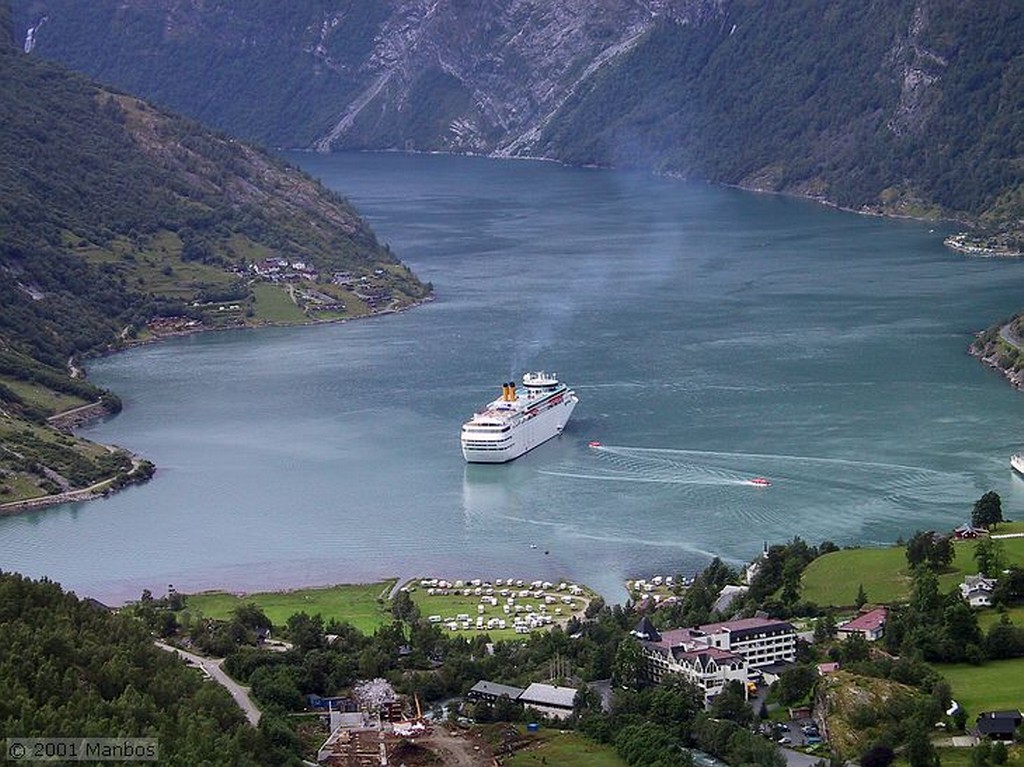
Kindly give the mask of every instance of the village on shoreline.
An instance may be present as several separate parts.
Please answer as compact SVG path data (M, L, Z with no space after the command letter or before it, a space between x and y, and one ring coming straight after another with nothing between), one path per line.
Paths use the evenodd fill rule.
M179 625L190 627L190 637L210 620L235 622L240 615L263 616L267 627L257 631L253 652L296 654L308 641L309 620L319 621L324 642L350 642L338 619L377 642L391 635L390 620L404 624L407 646L398 650L399 667L419 656L419 632L434 631L493 656L492 674L465 683L469 690L437 707L429 693L403 695L382 679L375 682L380 701L368 704L362 688L306 695L304 709L330 720L316 754L321 764L355 765L371 741L401 754L411 744L436 754L456 743L469 744L480 759L448 764L485 765L498 755L485 721L541 722L541 731L517 729L511 753L523 749L542 755L556 728L579 728L587 717L581 699L609 715L617 689L657 689L679 677L703 695L703 707L720 714L735 683L747 721L760 737L792 754L828 759L831 752L853 755L865 744L839 691L875 689L882 682L862 676L876 665L903 661L890 654L888 631L897 631L918 600L922 574L932 578L937 594L951 591L969 615L991 636L1005 623L1024 635L1024 603L994 608L999 578L973 574L979 567L1024 568L1024 522L1003 522L986 527L967 522L946 534L920 530L912 540L880 548L809 547L800 540L766 547L748 566L735 571L717 561L694 575L651 575L626 582L626 604L610 606L596 593L570 580L532 580L509 573L500 578L431 577L260 593L170 593L156 602L174 604ZM1012 742L1017 723L999 718L1024 706L1020 689L994 680L1013 677L1024 668L1024 655L967 666L938 662L931 665L945 680L951 701L941 726L929 735L932 749L972 750L998 742L1010 747L1011 766L1024 755ZM571 643L590 643L610 620L625 631L608 681L581 679ZM510 659L553 642L562 648L550 663L527 674L506 666ZM704 613L712 622L679 626L698 598L715 600ZM182 642L173 634L162 639L189 653L203 650L200 640ZM428 653L420 660L439 673L447 662ZM145 611L154 599L149 594L123 611ZM795 586L787 562L805 559ZM997 554L994 565L979 557L982 549ZM910 564L918 548L923 552L920 566ZM573 739L574 749L595 748ZM636 653L625 668L623 653ZM509 642L523 650L499 650Z

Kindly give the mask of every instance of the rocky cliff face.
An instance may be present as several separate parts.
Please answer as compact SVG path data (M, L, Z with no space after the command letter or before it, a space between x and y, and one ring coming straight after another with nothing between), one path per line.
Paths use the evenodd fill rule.
M424 138L431 148L456 151L528 154L534 149L541 129L580 85L603 66L633 48L658 18L681 24L705 21L719 12L715 0L664 0L657 2L614 0L598 3L581 0L542 4L528 0L491 0L479 3L435 2L408 0L398 4L382 26L363 68L366 77L363 87L346 105L333 125L314 142L321 151L354 143L372 143L372 136L388 133L387 122L416 119L409 111L422 100L420 92L433 80L448 81L445 90L459 96L440 117L433 134ZM335 29L344 20L335 17L326 24ZM418 148L414 138L406 148Z
M269 7L218 0L13 0L16 35L37 56L57 58L89 74L238 135L275 146L465 152L512 156L542 156L578 164L633 165L755 188L808 195L857 210L917 216L938 215L985 222L994 229L1024 230L1024 24L1024 10L1013 0L968 4L939 0L794 0L782 3L735 0L298 0Z
M74 0L14 0L20 39L39 55L56 57L90 74L237 133L274 144L312 146L321 149L364 147L512 154L529 154L539 131L580 83L635 45L657 20L698 25L721 15L720 0L567 0L555 3L532 0L393 0L381 3L339 2L297 2L273 11L227 2L194 3L189 0L103 0L85 5ZM296 112L311 130L297 129L294 122L261 115L248 124L230 103L269 95L264 107ZM281 88L290 95L285 101L273 92Z

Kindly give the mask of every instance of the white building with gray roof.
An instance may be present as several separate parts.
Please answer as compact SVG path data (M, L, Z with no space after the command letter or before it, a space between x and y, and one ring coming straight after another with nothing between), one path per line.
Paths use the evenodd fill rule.
M575 688L538 683L532 683L518 698L519 702L547 716L558 719L566 718L572 714L575 697L577 692Z

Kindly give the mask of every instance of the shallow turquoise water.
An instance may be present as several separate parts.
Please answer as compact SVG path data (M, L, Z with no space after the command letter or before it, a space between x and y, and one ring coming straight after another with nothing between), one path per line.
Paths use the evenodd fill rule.
M840 544L888 542L921 528L949 528L968 518L972 502L990 488L1002 494L1006 515L1020 517L1024 485L1009 473L1007 456L1020 446L1024 397L964 353L973 332L1022 305L1020 261L966 258L943 247L941 226L856 216L799 201L634 174L471 158L371 154L292 157L352 200L394 250L437 290L436 302L403 314L331 326L218 333L171 341L90 363L90 377L124 397L124 413L87 430L88 437L125 446L152 458L160 469L154 481L104 500L0 519L0 567L59 580L71 589L111 601L135 597L142 589L261 588L353 581L390 575L567 577L588 582L616 600L628 576L693 572L715 554L737 563L751 559L766 541L830 539ZM557 370L581 399L566 434L508 466L465 466L458 448L458 426L508 378L527 369ZM772 478L769 489L747 484L758 475Z

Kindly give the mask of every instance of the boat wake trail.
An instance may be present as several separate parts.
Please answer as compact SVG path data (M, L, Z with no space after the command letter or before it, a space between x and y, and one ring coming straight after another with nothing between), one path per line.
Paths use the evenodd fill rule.
M754 481L747 472L723 461L694 460L701 458L701 454L684 451L641 449L612 446L593 442L588 445L598 458L603 471L597 472L591 468L583 469L569 468L546 470L541 473L580 479L626 482L656 483L679 485L739 486L757 486L762 483Z
M641 473L662 470L674 471L686 467L708 473L715 472L744 480L743 484L762 484L750 475L765 475L773 480L812 481L819 485L823 483L840 488L863 489L866 481L884 492L912 492L944 485L950 474L921 467L893 463L779 454L766 454L602 445L598 453L612 465Z
M747 464L757 467L780 464L811 466L815 465L846 468L882 470L915 473L922 475L941 475L941 472L919 467L890 463L863 461L837 458L827 458L778 454L766 454L637 447L602 445L598 450L614 455L640 461L670 462L680 459L698 460L716 463L726 462Z
M802 506L824 486L834 493L836 501L871 510L871 516L896 517L908 513L914 514L962 490L963 482L970 481L961 474L896 463L780 454L749 453L610 445L594 442L589 444L587 463L558 466L540 472L549 475L589 481L692 486L688 489L680 488L690 502L723 510L731 508L733 513L756 522L780 518L785 507L791 513ZM727 488L737 486L758 490L756 498L746 492L739 496Z
M749 485L749 481L744 479L710 476L701 476L697 474L690 476L640 476L618 473L597 474L558 470L538 470L539 474L576 479L618 482L653 483L687 485Z

